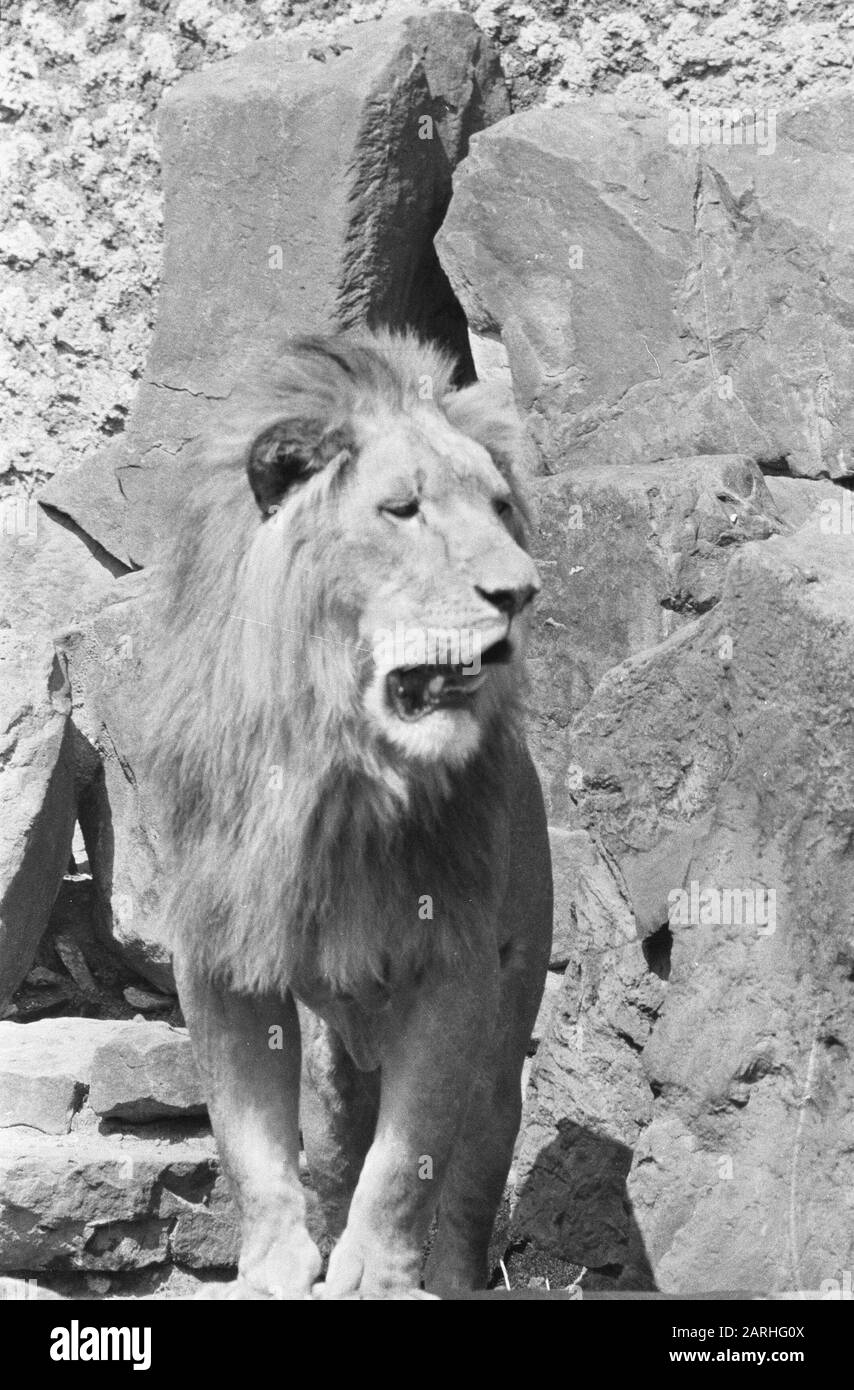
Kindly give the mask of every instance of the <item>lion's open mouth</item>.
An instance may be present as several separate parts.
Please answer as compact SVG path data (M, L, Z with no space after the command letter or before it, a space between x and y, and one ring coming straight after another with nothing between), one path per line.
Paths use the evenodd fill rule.
M482 669L475 674L469 668L459 665L421 665L391 670L386 679L386 688L389 702L397 717L408 722L416 721L439 709L464 708L487 678L487 672ZM512 658L512 646L505 637L480 654L481 667L491 664L507 664Z

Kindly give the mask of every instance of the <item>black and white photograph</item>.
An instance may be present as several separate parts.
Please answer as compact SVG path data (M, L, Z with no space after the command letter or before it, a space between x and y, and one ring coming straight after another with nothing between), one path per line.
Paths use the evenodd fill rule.
M812 1372L850 1323L854 1268L854 4L823 0L2 0L0 7L0 1336L31 1323L34 1371L164 1374L173 1341L215 1338L243 1337L245 1371L300 1310L326 1302L561 1303L560 1328L599 1365L796 1364Z

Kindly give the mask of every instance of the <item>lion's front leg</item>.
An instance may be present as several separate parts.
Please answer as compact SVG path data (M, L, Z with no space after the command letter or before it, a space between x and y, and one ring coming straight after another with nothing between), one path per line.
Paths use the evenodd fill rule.
M179 992L223 1165L231 1184L242 1228L236 1297L299 1298L308 1296L321 1268L320 1255L305 1226L305 1197L299 1178L299 1124L300 1031L292 996L244 997L220 988L201 976L190 961L175 960Z
M346 1227L331 1256L323 1296L393 1297L419 1290L424 1242L439 1199L441 1185L461 1126L473 1082L494 1028L497 997L497 960L486 954L397 998L383 1046L380 1108L375 1135L353 1197Z

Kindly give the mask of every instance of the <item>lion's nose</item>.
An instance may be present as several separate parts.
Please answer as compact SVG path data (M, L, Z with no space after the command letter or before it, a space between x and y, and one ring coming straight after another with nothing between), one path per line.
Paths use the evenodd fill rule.
M479 595L504 615L511 619L523 610L536 596L539 591L539 585L529 584L515 588L504 588L491 590L476 586L476 590Z

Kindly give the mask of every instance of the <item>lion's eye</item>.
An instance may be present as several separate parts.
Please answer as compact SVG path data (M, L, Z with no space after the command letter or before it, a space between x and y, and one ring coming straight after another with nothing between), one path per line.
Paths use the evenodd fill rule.
M380 509L383 512L395 517L403 519L409 519L418 514L420 506L418 498L414 498L404 502L396 502L383 504Z
M502 519L508 517L512 510L512 506L508 499L499 497L494 500L494 508L497 515Z

